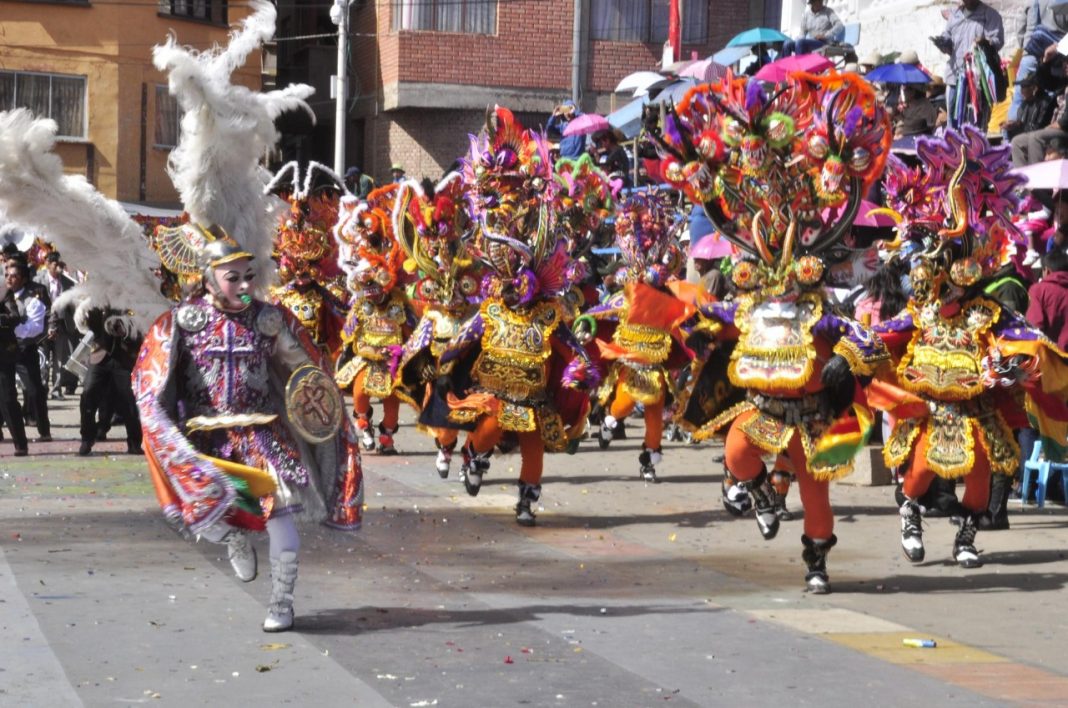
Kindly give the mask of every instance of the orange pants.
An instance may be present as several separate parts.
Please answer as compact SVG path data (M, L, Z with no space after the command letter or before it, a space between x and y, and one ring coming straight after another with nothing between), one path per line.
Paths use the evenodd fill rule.
M366 426L361 425L361 416L364 421L371 408L371 397L363 391L367 373L367 369L363 369L356 377L353 383L354 410L357 417L357 424L361 429ZM393 394L381 400L382 406L382 426L388 430L394 430L398 427L400 400Z
M458 438L458 430L449 428L434 428L432 431L436 440L440 447L448 449L455 444Z
M663 418L665 396L663 389L658 399L655 403L644 405L644 416L645 426L644 447L650 450L658 450L661 446L664 425ZM609 408L609 414L619 420L625 419L634 409L637 403L624 389L622 381L617 381L612 402Z
M799 436L795 433L791 438L785 454L797 478L801 503L804 510L804 534L813 539L828 539L833 535L834 519L829 497L829 482L815 479L808 471L807 459ZM765 467L761 457L767 453L751 441L741 429L741 424L756 415L757 411L749 411L737 417L732 423L727 435L724 454L726 467L738 481L748 481L757 477Z
M544 443L539 430L517 433L521 457L520 481L532 485L539 485L543 474ZM478 420L475 430L470 433L468 440L475 452L481 454L491 451L499 443L505 431L501 428L496 415L484 415Z
M975 461L971 472L964 477L964 492L960 503L971 512L981 512L987 510L989 502L991 470L987 454L979 441L975 439L974 450ZM926 430L915 445L910 463L903 482L903 492L906 497L915 500L923 496L927 491L936 474L928 465L926 458L928 435Z

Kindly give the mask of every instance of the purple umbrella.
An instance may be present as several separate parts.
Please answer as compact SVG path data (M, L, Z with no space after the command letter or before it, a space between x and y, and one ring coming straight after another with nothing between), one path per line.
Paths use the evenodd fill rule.
M606 118L598 114L588 113L580 116L570 121L564 130L563 135L568 137L572 136L587 135L599 132L605 130L610 130L611 126Z

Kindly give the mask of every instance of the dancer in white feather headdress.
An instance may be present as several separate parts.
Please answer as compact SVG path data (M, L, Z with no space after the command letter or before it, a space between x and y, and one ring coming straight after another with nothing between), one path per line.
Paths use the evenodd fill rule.
M307 334L286 310L253 298L257 268L270 263L273 215L258 160L278 137L272 121L280 112L301 106L312 90L303 85L263 94L230 84L230 75L273 31L276 13L271 3L258 0L227 48L200 53L177 46L173 37L153 53L158 67L169 73L170 86L185 111L179 142L168 167L192 221L181 228L157 230L153 240L163 267L195 284L192 294L150 324L132 379L144 430L144 445L159 501L167 518L180 529L229 546L230 561L242 581L256 578L256 557L246 531L268 529L273 585L265 632L291 629L299 543L293 513L303 511L337 529L359 528L363 492L359 452L339 394ZM0 206L21 223L39 227L93 274L86 289L96 306L109 303L132 309L142 323L151 322L166 306L149 271L154 264L133 221L81 179L63 176L58 159L51 152L56 126L20 111L0 115Z

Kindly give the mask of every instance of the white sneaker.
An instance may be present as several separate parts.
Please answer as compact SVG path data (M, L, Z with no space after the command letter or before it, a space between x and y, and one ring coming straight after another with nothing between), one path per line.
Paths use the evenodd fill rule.
M447 479L450 471L452 455L452 450L439 449L437 453L435 464L436 469L439 475L443 479Z
M257 558L255 550L247 533L243 531L234 531L227 540L228 558L237 577L244 582L250 582L257 577Z

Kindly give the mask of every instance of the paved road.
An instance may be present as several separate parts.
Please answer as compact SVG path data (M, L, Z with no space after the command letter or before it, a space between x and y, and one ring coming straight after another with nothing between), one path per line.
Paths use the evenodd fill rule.
M365 529L353 536L305 528L297 598L298 632L270 636L259 631L269 590L266 576L246 585L235 580L217 546L185 542L163 525L139 458L101 452L88 460L71 456L73 440L32 447L33 458L11 459L9 445L0 449L0 705L251 705L538 706L779 705L901 705L921 700L933 705L1068 704L1068 611L1068 515L1063 507L1013 509L1012 531L980 534L988 565L965 572L947 563L954 530L943 520L930 520L927 563L912 567L900 554L890 489L838 485L833 492L840 543L830 559L834 595L819 597L804 593L799 521L787 522L774 542L762 542L752 519L732 520L718 505L719 469L714 446L669 447L659 486L637 481L637 441L623 441L604 453L588 442L577 455L549 457L538 528L521 530L512 519L516 457L497 458L480 497L468 498L457 480L441 481L433 470L433 445L407 425L397 439L405 457L364 457L368 493ZM57 404L58 435L73 438L71 403ZM935 638L937 649L907 649L904 637ZM118 452L123 443L107 443L98 450Z

